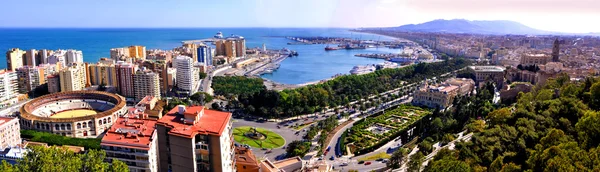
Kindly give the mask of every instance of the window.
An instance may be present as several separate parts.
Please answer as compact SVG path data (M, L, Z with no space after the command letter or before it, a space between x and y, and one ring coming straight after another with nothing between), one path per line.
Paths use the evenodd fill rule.
M58 124L55 124L55 130L59 130L60 128Z
M103 124L106 124L107 122L106 118L104 119L103 120Z
M77 123L76 125L77 129L80 129L81 127L81 123ZM85 126L85 123L84 124Z
M69 124L65 125L67 126L67 130L71 130L71 125Z

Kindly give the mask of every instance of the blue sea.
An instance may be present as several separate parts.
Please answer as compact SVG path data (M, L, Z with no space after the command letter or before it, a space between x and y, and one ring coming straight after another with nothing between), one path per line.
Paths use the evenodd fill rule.
M363 53L398 53L402 50L382 48L359 50L346 50L324 51L325 45L286 45L293 41L278 36L313 36L336 37L349 37L366 40L392 40L393 38L384 36L362 33L351 32L347 29L335 28L217 28L180 28L140 29L136 28L128 29L104 28L66 29L62 28L50 29L16 28L0 29L0 50L5 52L11 48L30 49L77 49L83 51L84 61L94 63L101 57L109 57L111 48L135 45L142 45L150 49L171 49L181 45L181 41L188 40L208 38L213 36L220 31L226 36L233 34L245 36L247 47L261 47L263 43L270 49L278 49L285 48L299 52L299 56L286 59L281 64L280 68L271 74L264 74L263 78L286 84L297 84L326 79L338 74L346 74L356 65L374 64L383 62L383 60L358 57L353 55ZM6 58L0 58L0 68L6 68Z

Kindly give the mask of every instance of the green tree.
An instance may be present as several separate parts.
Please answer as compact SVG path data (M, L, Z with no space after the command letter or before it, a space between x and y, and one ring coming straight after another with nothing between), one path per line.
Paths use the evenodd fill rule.
M108 164L103 162L106 157L106 153L104 151L98 150L89 150L86 154L82 154L81 153L80 158L82 162L82 171L96 172L99 171L106 171L108 168Z
M386 164L388 168L395 169L400 168L406 157L408 153L408 150L404 148L399 148L395 151L394 151L392 155L387 164Z
M127 165L123 162L117 159L113 159L112 162L112 163L109 169L110 172L128 172L130 171Z
M207 74L204 72L200 72L199 75L200 79L203 79L207 77Z
M9 163L4 160L2 160L2 164L0 164L0 171L5 172L17 172L18 170Z
M420 151L410 156L410 159L408 163L408 171L411 172L419 172L421 169L423 161L424 163L425 157Z

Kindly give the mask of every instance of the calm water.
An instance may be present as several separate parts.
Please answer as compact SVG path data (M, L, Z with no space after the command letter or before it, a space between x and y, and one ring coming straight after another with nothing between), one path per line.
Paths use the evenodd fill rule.
M11 48L30 49L77 49L83 51L84 61L93 63L102 57L109 57L111 48L133 45L143 45L150 49L171 49L180 45L183 40L199 39L211 37L220 30L226 36L233 34L244 36L247 41L247 47L260 47L264 42L269 49L277 49L286 48L297 51L300 55L283 61L279 69L271 74L262 75L264 78L287 84L296 84L326 79L338 73L347 74L353 66L358 65L374 64L383 62L383 60L354 57L354 54L365 53L397 53L401 51L383 48L360 50L350 50L324 51L325 45L286 45L291 41L284 38L270 37L274 36L315 36L348 37L376 40L390 40L394 38L362 33L352 33L344 29L314 29L254 28L228 28L224 29L211 28L188 29L0 29L0 50L6 51ZM6 58L0 58L0 68L6 68Z

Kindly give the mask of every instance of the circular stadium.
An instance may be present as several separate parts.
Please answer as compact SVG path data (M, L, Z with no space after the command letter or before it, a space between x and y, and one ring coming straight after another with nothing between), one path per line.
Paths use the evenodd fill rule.
M48 132L65 136L81 138L94 138L98 137L116 121L118 117L127 113L125 98L115 94L99 91L70 91L51 94L39 97L30 101L21 107L20 112L20 123L22 129L29 129Z

